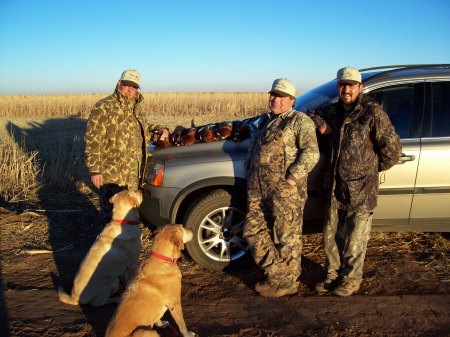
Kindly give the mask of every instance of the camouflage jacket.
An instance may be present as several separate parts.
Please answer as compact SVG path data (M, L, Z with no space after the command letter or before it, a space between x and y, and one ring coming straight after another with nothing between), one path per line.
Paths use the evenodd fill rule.
M378 173L388 169L397 163L402 151L399 138L389 118L378 103L368 96L361 94L358 98L352 111L346 113L340 101L322 110L309 111L308 115L312 118L317 127L321 126L325 121L329 124L332 130L324 173L324 187L329 192L333 191L330 203L338 208L350 211L371 211L376 207L378 195Z
M284 151L286 170L286 176L290 174L296 181L306 180L308 174L314 167L318 161L320 155L318 147L314 124L310 118L303 113L291 109L271 120L271 113L269 112L261 116L259 123L256 126L244 165L248 168L254 162L255 152L257 148L256 143L261 137L283 125L282 129L283 131L282 135L285 146Z
M133 100L122 94L116 85L115 93L101 100L95 104L88 119L87 125L85 146L86 164L91 175L103 174L103 184L111 183L129 187L134 189L138 187L146 157L148 144L154 130L157 126L147 124L142 108L143 96L139 93Z

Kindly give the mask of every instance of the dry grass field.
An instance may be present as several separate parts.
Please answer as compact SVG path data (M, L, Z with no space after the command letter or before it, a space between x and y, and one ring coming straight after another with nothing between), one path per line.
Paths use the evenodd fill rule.
M81 260L99 232L98 199L89 181L84 162L84 138L87 117L94 103L107 95L0 96L0 336L27 336L102 337L116 306L93 308L87 306L69 307L58 302L55 288L61 284L69 290ZM186 256L180 265L183 273L183 299L186 323L201 336L241 337L340 336L448 336L450 323L448 307L450 288L450 272L448 262L450 251L448 234L411 232L407 233L374 233L368 247L363 286L358 294L348 299L341 299L330 296L318 297L313 290L314 284L321 277L324 255L321 245L321 234L305 235L299 296L274 300L257 297L251 288L259 275L256 267L225 274L202 270ZM192 119L198 125L253 116L267 110L267 93L154 93L144 94L148 119L173 128L177 125L189 126ZM143 258L151 245L151 232L143 227ZM163 336L178 336L174 321L168 330L158 332Z
M27 201L34 200L37 190L43 186L64 191L71 188L83 189L86 181L86 171L84 165L84 137L86 120L94 104L107 94L94 94L90 95L38 95L0 96L0 170L5 173L0 178L0 196L8 202ZM171 130L177 125L190 126L192 120L198 125L253 116L259 114L267 109L267 94L263 93L154 93L144 95L144 110L148 112L148 121L168 126Z
M267 108L267 93L251 93L244 92L240 93L194 92L187 93L143 93L144 99L144 109L153 117L164 116L196 118L228 116L238 118L252 116L256 113L263 111ZM16 118L21 117L43 118L56 117L76 117L87 118L94 104L99 100L109 95L107 94L73 94L69 95L22 95L0 96L0 117Z

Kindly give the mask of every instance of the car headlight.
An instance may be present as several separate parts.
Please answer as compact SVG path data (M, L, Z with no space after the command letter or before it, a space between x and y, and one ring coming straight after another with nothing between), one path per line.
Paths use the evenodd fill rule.
M144 182L150 185L155 186L162 187L163 185L164 171L164 165L165 164L156 162L150 157L147 162L147 168L145 171Z

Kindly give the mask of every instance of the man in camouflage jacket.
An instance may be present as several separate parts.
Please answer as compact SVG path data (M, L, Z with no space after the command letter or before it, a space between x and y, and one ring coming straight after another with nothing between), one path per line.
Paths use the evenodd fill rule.
M361 93L362 89L361 74L357 69L350 67L339 69L337 76L339 101L331 106L322 110L311 111L307 113L313 120L321 134L331 135L331 141L324 173L323 187L329 196L330 208L325 220L323 236L326 259L327 279L316 285L316 290L320 293L331 291L338 296L349 296L359 289L362 280L363 266L371 228L373 210L377 204L379 179L378 173L388 169L396 164L401 154L400 140L389 118L378 103Z
M85 144L86 164L89 170L93 185L99 189L100 205L103 215L103 225L111 220L112 206L108 201L114 194L124 189L138 189L146 157L148 144L153 130L163 127L147 124L142 108L143 97L139 90L141 75L135 70L125 70L122 75L113 94L97 102L92 110L87 123L86 140ZM167 131L165 137L169 136Z
M301 268L302 232L303 209L307 198L307 176L319 160L319 153L314 124L305 114L292 109L295 99L296 92L294 84L286 79L276 79L273 84L269 99L270 112L261 116L253 136L245 165L247 169L247 189L248 211L246 216L243 234L249 245L255 261L263 270L267 281L256 283L255 290L265 297L277 297L297 293Z

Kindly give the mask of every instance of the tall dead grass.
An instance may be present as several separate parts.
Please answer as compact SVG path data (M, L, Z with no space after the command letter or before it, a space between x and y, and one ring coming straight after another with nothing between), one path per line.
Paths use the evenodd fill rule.
M41 173L37 159L38 152L34 151L27 153L24 149L23 144L16 144L11 138L3 137L0 140L0 197L9 202L30 201L34 201L39 187L39 181Z
M163 115L195 118L207 115L237 117L249 117L258 114L267 109L267 93L219 93L211 92L197 93L143 93L144 99L143 105L149 116L157 117ZM72 95L22 95L0 96L0 117L16 118L21 117L56 117L67 116L87 118L94 104L99 100L109 95L107 94L92 94L86 95L74 94Z
M0 119L10 124L17 125L14 121L19 119L31 121L17 132L13 130L0 130L0 167L2 174L0 178L0 198L8 202L27 201L31 202L38 200L40 192L44 189L59 191L82 190L87 188L89 178L84 163L84 133L83 126L94 104L99 100L107 96L107 94L91 94L87 95L28 95L0 96ZM196 125L255 116L267 110L267 93L221 93L207 92L205 93L144 93L144 108L148 115L149 121L168 126L171 129L177 125L188 126L193 118ZM75 120L71 117L82 117Z
M32 203L38 200L39 193L49 189L55 192L70 192L74 190L85 190L88 179L88 173L84 165L84 140L76 136L71 139L57 139L30 148L25 145L25 140L18 144L12 137L2 137L0 141L0 183L0 198L9 203L22 202Z
M49 144L41 149L40 158L45 164L43 165L42 184L48 189L58 191L83 190L88 179L88 173L84 164L85 160L84 149L84 140L78 136L59 140Z
M0 117L16 118L21 117L41 118L45 117L72 116L78 116L80 117L87 116L95 103L107 95L95 94L90 95L22 95L0 96Z

